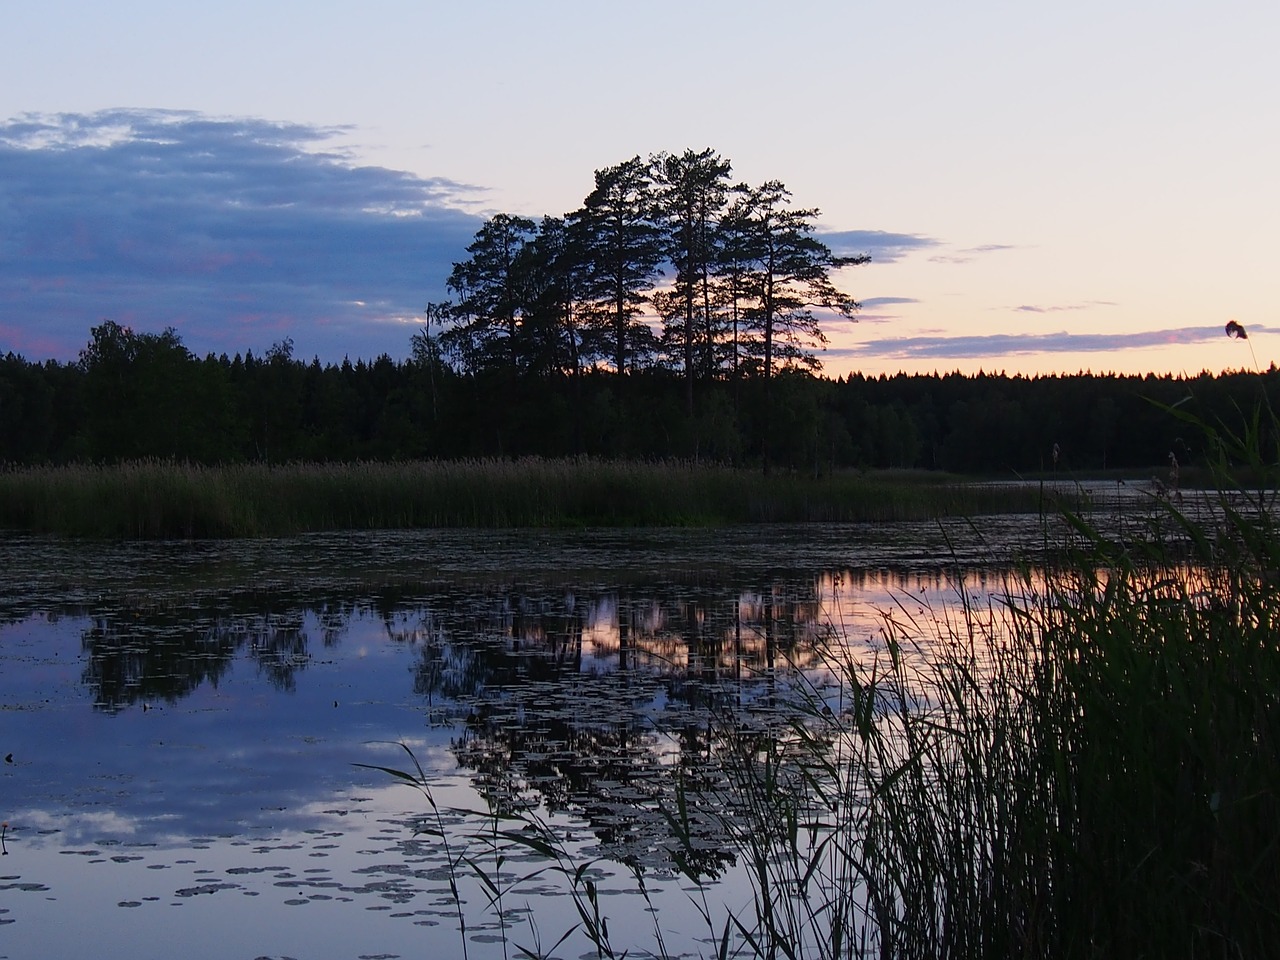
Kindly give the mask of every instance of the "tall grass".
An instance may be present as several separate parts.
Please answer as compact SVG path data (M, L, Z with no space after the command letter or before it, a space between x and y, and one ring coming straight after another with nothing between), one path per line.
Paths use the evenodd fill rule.
M0 527L87 537L164 538L267 536L320 530L434 527L512 527L592 525L711 525L752 522L898 520L1036 509L1040 498L1035 488L998 488L923 475L869 476L851 473L818 478L679 463L523 459L421 462L204 466L167 461L11 469L0 473Z
M788 739L764 738L728 754L748 801L736 835L754 879L754 923L742 933L760 956L937 958L1256 957L1272 955L1280 941L1280 541L1272 483L1228 491L1197 504L1161 500L1145 535L1112 539L1070 515L1071 548L1043 574L1025 570L997 604L964 599L958 615L934 615L907 604L886 616L883 653L867 663L842 646L829 652L847 700L837 712L817 687L800 696ZM1226 439L1223 449L1260 476L1256 443Z
M921 611L913 602L886 613L881 647L873 656L833 640L827 657L836 685L802 684L787 695L787 709L752 717L726 711L716 728L716 774L678 785L675 802L663 809L674 841L692 853L704 832L690 826L686 810L719 810L717 835L730 838L749 887L747 905L718 913L695 871L705 929L698 938L710 955L800 958L1247 958L1273 956L1280 941L1280 542L1273 481L1225 491L1198 504L1159 499L1147 529L1109 537L1069 514L1066 548L1050 569L1022 571L995 602L964 595L958 613ZM608 926L560 834L533 815L520 821L507 840L542 851L575 886L584 928L600 956L621 954L597 934ZM1254 478L1276 475L1258 456L1255 438L1224 439L1224 460L1244 461Z

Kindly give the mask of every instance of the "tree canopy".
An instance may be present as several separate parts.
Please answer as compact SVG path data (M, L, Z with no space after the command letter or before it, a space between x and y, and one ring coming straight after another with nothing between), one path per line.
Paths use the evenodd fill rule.
M710 149L633 158L594 172L594 186L578 209L539 223L502 213L485 222L467 249L469 257L454 264L447 286L456 299L440 308L445 352L460 373L478 373L503 367L519 375L581 374L587 368L621 373L652 367L679 372L685 380L688 413L694 411L694 383L753 376L769 379L783 369L820 369L824 317L853 317L859 304L837 287L833 274L870 257L838 257L813 233L819 210L790 207L791 193L776 179L756 187L731 181L731 162Z
M34 363L14 354L0 355L0 464L103 462L158 457L212 463L407 459L537 455L693 459L759 465L767 454L776 466L811 472L845 468L913 468L1002 475L1103 469L1140 470L1166 477L1171 452L1185 469L1209 453L1168 409L1176 405L1214 423L1233 425L1261 404L1280 409L1280 370L1195 377L1090 375L1025 377L994 374L823 378L802 369L782 369L772 377L718 378L704 383L697 412L687 413L683 371L656 366L618 377L608 366L584 368L579 375L512 377L507 366L465 373L442 361L434 308L403 363L386 356L329 364L297 358L288 339L262 354L193 356L173 330L142 334L108 320L94 328L79 361Z

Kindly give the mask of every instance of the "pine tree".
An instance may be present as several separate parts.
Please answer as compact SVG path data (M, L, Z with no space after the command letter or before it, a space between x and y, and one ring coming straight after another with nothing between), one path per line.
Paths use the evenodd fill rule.
M711 379L719 369L720 324L712 299L712 276L717 259L720 219L726 206L730 183L731 163L708 148L698 152L688 149L679 155L663 154L653 158L658 187L658 198L665 234L667 254L675 269L674 283L663 310L668 339L679 343L683 359L689 415L693 414L695 378Z
M586 198L582 208L566 218L582 243L584 300L590 305L595 325L608 332L614 367L618 374L655 351L655 337L639 315L657 276L663 259L662 234L655 217L653 183L648 164L637 155L626 162L595 172L595 188Z
M749 303L745 314L758 348L759 372L765 383L763 394L765 420L763 462L767 472L770 406L769 383L779 367L819 370L821 364L815 352L827 343L813 307L852 319L859 306L854 299L837 289L831 279L832 271L870 261L868 256L837 257L813 232L818 209L791 209L791 192L776 179L755 188L744 187L728 218L742 268L740 280Z

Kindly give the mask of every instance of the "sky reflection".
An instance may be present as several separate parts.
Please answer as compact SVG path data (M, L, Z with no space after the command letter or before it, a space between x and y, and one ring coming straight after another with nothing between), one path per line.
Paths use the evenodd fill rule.
M453 534L328 536L233 544L96 545L90 550L33 537L1 541L0 668L0 755L12 752L13 763L0 764L1 814L11 824L0 884L6 891L6 940L49 955L78 956L72 929L100 929L125 944L132 929L174 929L187 956L224 922L244 954L371 955L384 936L388 955L422 949L424 928L456 945L456 917L441 899L443 852L412 831L429 808L425 797L360 764L406 768L413 762L397 743L410 745L441 808L541 811L570 833L581 856L630 863L677 901L662 916L685 910L663 810L672 808L677 773L722 790L708 761L730 746L718 734L717 712L732 709L753 736L769 736L793 678L826 685L822 646L834 640L871 658L883 642L884 612L954 596L956 585L946 568L900 559L926 548L920 543L873 548L868 530L774 531L797 549L760 552L748 531L575 534ZM734 860L714 813L690 807L703 854L681 864L709 879L734 875ZM573 917L571 903L537 891L539 924ZM485 921L484 898L474 889L472 906Z

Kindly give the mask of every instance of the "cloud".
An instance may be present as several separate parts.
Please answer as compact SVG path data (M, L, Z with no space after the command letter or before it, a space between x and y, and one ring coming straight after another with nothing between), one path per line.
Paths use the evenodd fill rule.
M869 309L873 310L880 307L891 305L919 303L918 299L903 297L872 297L859 301L864 309Z
M895 306L918 303L917 298L901 297L870 297L859 300L860 309L856 315L856 322L863 324L879 324L901 321L901 315L893 309ZM827 323L828 328L832 328L844 318L833 316Z
M979 256L989 253L1018 249L1015 245L1005 244L985 244L962 249L953 254L939 254L929 258L930 262L950 264L963 264L971 262Z
M854 359L876 357L908 360L931 359L964 359L1026 355L1031 354L1110 352L1222 340L1224 335L1221 323L1209 326L1177 328L1122 334L1074 334L1066 332L1039 334L1002 334L961 337L931 336L879 340L852 347L827 350L826 355ZM1258 332L1280 332L1280 328L1272 328L1256 325Z
M914 251L938 246L938 241L922 236L873 230L822 231L816 236L838 256L855 256L869 253L873 263L891 263Z
M1012 309L1018 312L1027 312L1039 314L1061 312L1071 312L1092 309L1102 306L1117 306L1114 301L1088 301L1083 303L1073 304L1045 306L1029 305L1020 305Z
M0 350L70 359L88 341L90 327L107 318L151 332L173 325L193 352L260 350L289 335L301 355L335 359L406 353L409 334L426 301L444 296L444 281L482 221L462 208L481 191L475 186L355 163L346 153L324 149L341 130L244 118L222 119L184 111L112 110L92 114L28 115L0 124Z

